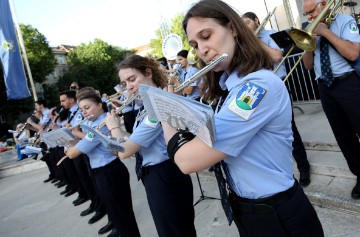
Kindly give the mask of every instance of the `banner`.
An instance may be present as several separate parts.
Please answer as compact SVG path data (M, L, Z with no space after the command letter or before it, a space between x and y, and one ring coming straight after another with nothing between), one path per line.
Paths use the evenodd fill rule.
M10 8L8 0L0 0L0 57L2 65L3 70L7 96L9 100L13 99L13 100L26 98L30 96L30 92L28 88L27 82L19 48L16 36L14 25Z

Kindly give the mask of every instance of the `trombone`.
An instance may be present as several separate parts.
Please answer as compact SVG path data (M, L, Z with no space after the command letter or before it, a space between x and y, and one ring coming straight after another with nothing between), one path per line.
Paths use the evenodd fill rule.
M301 30L293 28L288 32L289 37L290 37L296 45L293 45L274 71L275 74L281 66L289 55L294 50L295 46L305 51L291 69L283 81L286 82L288 78L296 67L300 62L304 56L307 51L314 51L316 47L316 40L312 36L313 32L320 22L323 21L329 26L335 19L340 9L339 9L343 4L344 0L340 0L335 3L335 0L330 0L325 7L320 13L313 21L312 23L307 26L304 30ZM334 5L330 12L328 12L332 5Z

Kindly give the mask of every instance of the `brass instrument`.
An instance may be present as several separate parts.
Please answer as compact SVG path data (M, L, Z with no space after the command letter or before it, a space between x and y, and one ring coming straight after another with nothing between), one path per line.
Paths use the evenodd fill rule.
M121 94L118 92L112 95L108 96L108 100L107 98L106 102L112 102L113 99L120 96Z
M322 21L328 25L330 25L335 19L340 9L343 4L344 0L340 0L335 3L335 0L330 0L324 8L316 18L303 30L292 28L288 33L289 37L294 41L295 45L293 45L274 71L275 74L296 46L301 49L305 51L291 69L283 81L285 82L302 59L307 51L314 51L316 47L316 40L312 36L314 30L318 25ZM330 12L328 12L332 5L334 5Z
M255 32L256 37L263 29L271 18L271 16L275 13L276 9L276 7L270 12L269 12L262 22L257 28Z
M194 48L191 48L188 52L187 60L189 64L194 65L196 65L197 64L199 59L197 54L196 53Z
M119 107L115 109L115 113L119 114L124 109L129 105L135 100L140 98L139 92L137 91L124 101L122 105ZM105 126L106 124L103 120L101 123L100 122L96 128L96 130L99 130Z

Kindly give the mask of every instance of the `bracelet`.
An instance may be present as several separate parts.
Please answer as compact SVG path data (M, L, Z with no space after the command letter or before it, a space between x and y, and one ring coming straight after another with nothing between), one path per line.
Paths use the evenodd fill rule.
M173 137L169 140L167 147L168 156L173 163L175 163L174 159L175 154L181 146L182 146L193 139L195 136L187 130L180 130L179 132L175 133Z
M117 128L121 129L119 128L121 127L117 126L115 127L114 127L109 130L110 132L115 129Z

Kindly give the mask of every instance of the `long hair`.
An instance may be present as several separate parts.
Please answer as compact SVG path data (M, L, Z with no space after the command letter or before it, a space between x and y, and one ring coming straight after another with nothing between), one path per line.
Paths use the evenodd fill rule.
M141 56L139 55L131 55L127 57L119 64L118 71L121 69L126 69L130 68L138 70L141 73L145 76L148 74L147 69L150 69L152 73L152 80L156 86L162 88L166 86L167 80L166 76L165 75L160 69L158 62L150 58Z
M237 34L234 52L234 56L228 68L230 72L236 70L238 76L248 74L263 69L273 70L273 61L261 42L245 24L239 14L227 4L219 0L205 0L197 2L186 14L182 23L184 31L186 32L187 26L189 19L193 17L210 18L214 19L219 24L226 27L230 24L232 28ZM215 77L215 73L212 71L207 74L203 90L206 98L211 99L219 95L219 90L218 81ZM201 66L206 65L201 59L200 62Z

